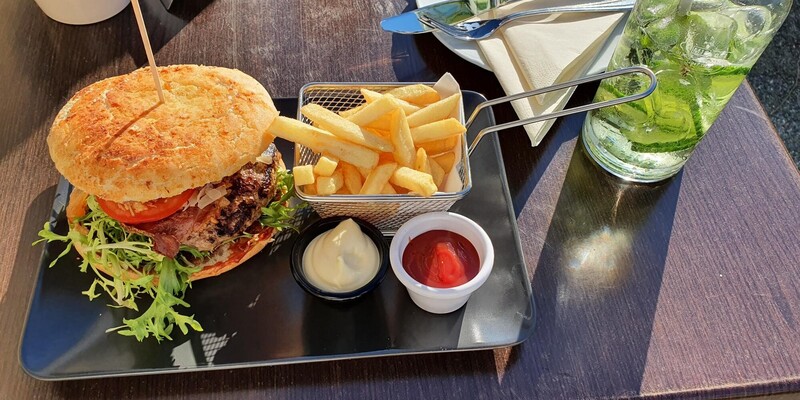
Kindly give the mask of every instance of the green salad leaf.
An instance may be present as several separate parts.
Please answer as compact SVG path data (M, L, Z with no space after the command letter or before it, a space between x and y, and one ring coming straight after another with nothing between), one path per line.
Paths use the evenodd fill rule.
M89 288L81 293L93 301L104 293L114 302L108 306L140 311L136 301L146 298L152 299L152 304L137 317L123 320L123 325L107 329L125 336L134 336L139 342L151 336L159 341L172 339L170 335L176 325L184 335L191 330L202 331L202 325L191 316L179 312L178 308L190 308L184 297L185 291L191 287L190 276L201 269L192 262L209 257L210 253L182 245L176 258L169 258L153 250L153 241L149 237L126 231L119 222L110 217L99 206L95 196L88 196L87 203L89 210L86 215L73 222L86 229L86 234L73 228L64 236L51 231L49 222L45 224L35 244L42 242L66 242L66 247L48 266L53 267L58 260L69 253L74 243L78 243L86 252L80 267L81 272L94 271L95 278ZM294 194L293 176L288 171L279 171L276 176L278 188L283 194L279 200L262 209L261 224L280 230L293 227L294 212L306 206L304 203L294 207L288 207L288 201ZM108 274L102 272L94 265L104 265ZM247 232L230 240L250 236Z
M293 176L291 173L285 170L278 170L276 177L277 185L279 192L283 194L278 201L274 201L267 206L261 209L262 215L259 220L262 226L270 227L274 228L278 231L288 228L297 229L293 222L295 213L301 209L307 207L307 203L303 202L293 207L288 205L289 199L295 195L295 190Z
M91 195L87 200L89 212L74 222L86 228L88 232L84 234L72 228L67 235L59 235L51 231L48 222L39 233L40 240L34 243L60 241L68 243L66 249L51 263L51 267L71 250L72 242L79 243L85 250L85 256L80 266L82 273L90 269L95 273L95 278L90 287L82 293L92 300L100 297L104 291L113 302L112 307L122 307L138 311L137 301L143 297L151 298L152 302L148 309L134 319L123 319L123 325L109 329L123 335L136 337L140 341L152 336L157 340L169 339L175 324L185 334L191 329L202 332L202 326L191 316L182 315L174 306L190 307L183 299L184 292L190 287L189 276L202 268L194 265L189 259L207 257L208 253L184 246L174 259L166 257L154 251L152 240L146 236L125 231L119 222L108 216L99 206L95 198ZM110 275L101 272L94 265L104 265Z

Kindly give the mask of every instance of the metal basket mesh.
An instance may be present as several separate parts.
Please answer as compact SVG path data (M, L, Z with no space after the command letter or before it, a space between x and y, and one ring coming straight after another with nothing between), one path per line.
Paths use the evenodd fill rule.
M454 193L437 193L430 197L423 197L400 194L394 195L335 195L321 196L306 194L301 188L297 188L298 197L309 203L321 217L348 216L360 218L373 224L384 233L393 233L404 223L415 216L429 212L446 211L458 200L464 197L471 189L471 178L465 140L461 140L462 152L458 171L462 184L461 190ZM332 111L339 112L359 106L365 102L359 90L364 88L381 93L406 84L319 83L304 86L300 91L297 119L305 123L312 123L300 113L300 107L310 103L315 103ZM315 164L319 158L318 154L299 144L295 148L295 166Z

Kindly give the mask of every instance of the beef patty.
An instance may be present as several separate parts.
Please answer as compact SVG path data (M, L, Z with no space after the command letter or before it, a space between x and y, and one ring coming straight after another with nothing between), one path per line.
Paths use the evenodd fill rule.
M226 195L201 209L195 206L188 207L162 220L134 225L125 225L126 229L153 238L154 250L168 257L175 257L182 244L204 251L212 251L224 243L246 232L261 217L261 208L267 205L278 196L276 181L277 168L281 155L272 144L265 154L271 157L271 163L253 162L247 164L234 174L225 178L214 186L227 191Z

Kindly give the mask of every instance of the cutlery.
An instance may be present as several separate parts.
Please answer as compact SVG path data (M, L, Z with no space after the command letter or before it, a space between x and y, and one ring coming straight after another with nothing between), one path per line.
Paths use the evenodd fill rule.
M455 24L479 16L488 11L500 5L509 4L520 0L497 1L488 3L490 8L482 11L476 14L470 6L470 0L451 0L426 6L395 16L386 18L381 21L381 26L383 30L394 33L407 34L418 34L436 31L437 29L420 22L419 15L425 13L438 20L451 24Z
M438 30L457 39L469 41L483 39L490 36L500 27L509 22L522 18L538 15L564 13L593 12L628 11L633 7L635 0L609 0L589 3L529 10L511 14L502 18L459 23L452 25L442 22L425 12L420 13L419 19L422 23Z

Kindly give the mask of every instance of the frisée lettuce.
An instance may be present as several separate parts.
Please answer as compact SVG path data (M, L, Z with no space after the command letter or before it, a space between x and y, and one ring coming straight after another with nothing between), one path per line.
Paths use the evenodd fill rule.
M183 299L184 292L191 286L189 275L202 269L193 264L189 259L204 258L208 253L183 246L174 260L154 251L152 240L146 236L125 231L120 223L108 216L99 206L94 196L89 196L87 202L89 210L86 215L73 222L87 229L85 234L71 228L67 235L60 235L51 231L48 222L39 233L41 239L34 243L60 241L68 243L66 249L51 263L50 267L71 250L74 241L86 251L80 266L81 272L93 271L96 277L90 287L82 293L92 300L106 293L113 302L112 307L122 307L138 311L137 300L145 296L153 299L149 308L136 318L123 320L123 325L108 329L107 332L115 331L122 335L135 337L140 341L151 336L158 340L171 339L170 335L175 325L185 334L190 330L202 331L201 325L192 317L176 311L175 306L190 307ZM108 275L97 269L95 265L104 265Z
M59 259L68 254L76 242L85 254L79 268L84 273L91 269L96 276L89 288L81 293L93 300L105 294L112 300L111 307L140 311L137 303L143 299L152 301L148 307L135 318L124 318L122 325L106 330L126 336L133 336L140 341L152 337L159 341L172 339L171 335L176 325L184 335L191 331L203 331L202 325L191 315L186 315L181 309L191 307L184 299L185 291L191 287L190 275L203 269L193 263L210 256L210 252L202 251L182 244L176 258L167 257L153 250L153 240L147 236L126 231L121 224L102 210L94 196L88 196L87 201L88 213L72 222L78 229L73 228L64 236L52 231L48 222L39 233L40 239L35 242L66 242L66 248L48 266L53 267ZM293 212L303 206L287 207L288 201L294 192L292 174L280 171L277 180L280 192L284 193L281 199L262 209L261 224L279 230L292 226ZM97 265L104 265L104 271L98 270Z

